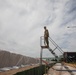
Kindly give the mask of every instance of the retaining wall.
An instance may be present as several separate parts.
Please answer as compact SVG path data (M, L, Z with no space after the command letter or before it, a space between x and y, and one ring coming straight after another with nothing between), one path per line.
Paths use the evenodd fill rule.
M19 72L13 75L42 75L48 72L46 71L56 63L53 63L48 65L43 65L29 69L21 72Z

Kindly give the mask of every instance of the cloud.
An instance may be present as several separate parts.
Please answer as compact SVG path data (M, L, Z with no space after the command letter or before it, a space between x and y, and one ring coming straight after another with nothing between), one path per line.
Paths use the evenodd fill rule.
M76 4L75 6L76 2L75 0L63 0L65 1L59 0L1 0L0 3L0 35L0 48L5 50L20 54L35 57L39 57L40 55L40 49L41 51L40 44L40 36L43 36L44 31L43 27L46 25L49 31L51 38L63 49L69 51L75 51L75 47L76 47L74 43L76 42L75 37L76 39L76 30L72 28L68 29L67 26L72 26L76 24ZM47 54L49 58L50 57L50 53L46 51L45 53L44 51L44 55L46 58Z

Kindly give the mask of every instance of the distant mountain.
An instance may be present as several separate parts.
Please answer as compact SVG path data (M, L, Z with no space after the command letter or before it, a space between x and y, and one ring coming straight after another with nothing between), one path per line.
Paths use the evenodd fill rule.
M0 51L0 68L4 67L8 67L17 66L31 64L35 64L39 62L37 59L30 57L24 56L19 54L11 53L7 51L2 51L4 50Z

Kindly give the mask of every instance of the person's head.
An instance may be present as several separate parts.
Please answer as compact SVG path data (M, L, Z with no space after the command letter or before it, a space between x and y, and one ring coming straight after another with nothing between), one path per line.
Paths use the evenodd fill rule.
M44 29L46 29L46 26L44 26Z

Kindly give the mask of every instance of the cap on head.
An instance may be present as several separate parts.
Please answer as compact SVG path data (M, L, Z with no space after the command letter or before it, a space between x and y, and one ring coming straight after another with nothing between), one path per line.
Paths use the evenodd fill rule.
M44 29L46 29L46 26L44 26Z

